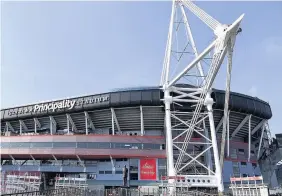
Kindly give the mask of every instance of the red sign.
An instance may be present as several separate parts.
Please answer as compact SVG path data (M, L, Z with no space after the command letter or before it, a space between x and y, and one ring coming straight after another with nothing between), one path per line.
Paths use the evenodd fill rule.
M258 176L256 177L245 177L231 178L230 179L231 182L242 181L258 181L263 180L262 176Z
M157 179L156 170L156 159L140 159L140 180L155 180Z

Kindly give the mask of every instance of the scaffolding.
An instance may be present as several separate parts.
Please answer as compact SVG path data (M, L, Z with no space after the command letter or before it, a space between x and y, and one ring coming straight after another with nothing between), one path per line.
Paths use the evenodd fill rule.
M264 184L262 176L257 176L259 177L239 177L237 178L231 177L230 180L231 183L229 188L233 191L232 192L233 196L269 196L268 187L266 184Z
M2 176L1 183L1 192L7 194L22 192L31 191L39 191L41 183L41 174L32 172L33 173L27 172L10 172L4 173L3 171L1 178Z
M55 189L62 188L71 187L80 189L85 190L88 188L87 180L87 176L85 175L80 175L82 174L76 175L64 175L62 178L59 174L56 176L55 183Z

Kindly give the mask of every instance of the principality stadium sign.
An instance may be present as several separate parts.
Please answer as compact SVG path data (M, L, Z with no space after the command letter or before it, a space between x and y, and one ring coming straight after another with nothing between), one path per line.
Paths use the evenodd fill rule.
M34 106L33 111L33 112L37 112L50 111L54 112L58 109L64 109L66 108L71 110L74 107L76 100L61 100L63 101L49 103L43 104L39 104Z
M37 112L35 113L42 112L54 112L58 110L59 109L65 109L72 110L75 106L82 105L96 104L109 101L109 96L101 96L97 97L91 97L85 98L82 102L76 99L71 99L73 100L67 99L50 103L46 103L38 104L33 106L33 112Z
M5 111L5 118L21 116L26 116L34 114L34 115L48 113L54 113L69 110L79 110L95 108L103 106L109 104L110 98L109 94L105 94L101 95L92 95L88 96L69 99L60 100L51 102L48 102L31 105L21 107L13 108L6 110Z

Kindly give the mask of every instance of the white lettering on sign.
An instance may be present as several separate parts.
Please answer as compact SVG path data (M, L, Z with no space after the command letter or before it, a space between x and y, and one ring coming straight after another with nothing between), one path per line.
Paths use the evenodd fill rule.
M48 103L35 105L33 109L34 112L40 112L49 111L53 111L53 112L57 110L58 109L62 109L67 108L71 110L74 107L76 100L63 100L63 101Z
M91 104L99 103L109 101L109 96L104 96L102 97L94 97L86 98L83 100L79 99L69 100L64 100L50 103L46 103L38 104L33 106L33 112L43 112L50 111L54 112L58 109L65 109L65 108L70 110L74 108L76 104L78 106L84 104L86 105Z

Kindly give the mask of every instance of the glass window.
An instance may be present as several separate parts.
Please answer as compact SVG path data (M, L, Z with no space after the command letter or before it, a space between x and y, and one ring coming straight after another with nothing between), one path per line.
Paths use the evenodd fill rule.
M244 177L248 177L248 175L246 174L241 175Z
M30 147L30 143L26 142L11 142L10 144L10 148L29 148Z
M74 142L54 142L53 145L54 148L67 148L74 147L75 148L76 147L76 143Z
M52 144L54 143L50 142L34 142L32 143L31 144L31 148L52 148Z
M105 171L105 174L112 174L112 171Z
M126 143L122 144L121 148L129 149L132 148L132 144L131 144Z
M159 169L158 172L159 175L159 179L163 179L161 178L167 176L166 171L166 169Z
M231 158L236 159L237 159L237 149L232 148L230 149L231 151Z
M244 155L245 154L244 149L238 149L238 154L240 154Z
M234 162L232 163L233 167L233 175L236 176L240 175L240 171L239 164L238 162Z
M105 174L105 171L99 171L99 174Z
M166 165L167 164L167 160L165 159L158 159L158 165Z
M88 142L87 144L88 148L90 148L97 149L98 147L98 143L92 142Z
M112 160L108 159L100 159L99 162L110 162Z
M129 176L130 180L138 180L138 173L130 173Z
M122 148L122 147L121 143L112 143L112 148L118 149Z
M85 165L89 166L93 165L96 166L97 165L97 161L96 160L94 161L90 160L86 160L85 163Z
M9 142L5 142L1 143L0 141L0 144L1 148L9 148L10 147L10 143Z
M251 150L251 156L254 156L255 154L254 150Z
M245 162L241 162L241 166L243 167L247 167L247 163Z
M120 162L127 161L127 158L118 158L117 157L116 162Z
M108 143L102 142L104 143L101 142L99 143L98 144L100 149L110 149L110 143Z
M114 172L116 173L114 174L123 174L123 171L119 170Z
M133 143L131 149L142 149L142 144L138 143Z
M152 144L144 143L143 145L143 149L160 149L160 144Z
M87 148L87 143L85 142L78 142L77 144L77 148Z
M131 167L132 166L138 166L139 159L130 159L129 163Z

